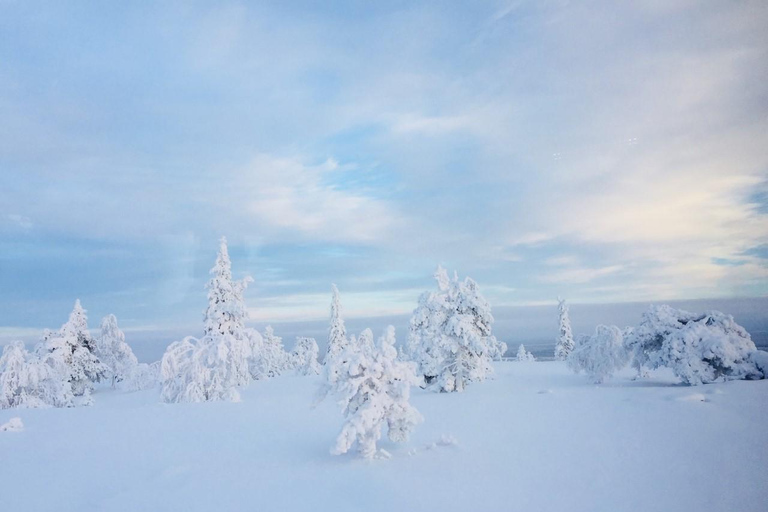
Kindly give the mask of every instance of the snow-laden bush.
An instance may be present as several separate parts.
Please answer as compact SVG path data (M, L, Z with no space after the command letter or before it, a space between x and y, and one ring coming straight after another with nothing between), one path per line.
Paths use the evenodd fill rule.
M291 355L293 362L292 364L297 374L305 376L312 375L319 375L321 371L321 366L318 360L319 348L315 339L306 337L297 337L294 349Z
M764 379L766 375L760 364L760 355L754 355L756 348L746 330L735 322L732 316L716 311L696 314L663 305L653 306L644 314L641 322L627 339L627 346L633 355L633 365L641 374L644 368L653 369L664 366L671 368L684 383L694 385L713 382L719 379Z
M115 387L117 383L124 381L132 376L138 363L137 359L129 345L125 341L125 336L118 326L116 316L111 313L101 321L101 334L95 341L95 354L108 368L107 376L112 379L112 387Z
M226 240L222 238L220 248L215 265L211 270L212 277L206 286L208 290L208 307L205 312L204 335L199 341L191 336L171 344L166 351L160 364L160 377L162 384L161 398L167 402L191 402L240 399L237 387L246 385L251 381L254 337L245 326L247 311L243 297L245 288L251 280L233 281Z
M65 407L72 406L74 402L70 384L65 380L64 369L55 369L36 354L29 354L22 341L13 341L4 347L0 362L0 409L18 407L26 408L43 407Z
M267 377L275 377L285 373L293 368L291 355L285 350L281 336L277 336L271 326L267 326L264 332L261 336L262 340L262 346L261 351L258 357L259 361L260 374Z
M133 367L130 374L127 376L122 384L123 389L131 391L136 391L153 388L160 382L160 367L161 363L159 361L150 364L140 363Z
M423 293L411 320L406 354L417 364L417 371L426 385L443 392L462 391L469 383L483 381L492 371L492 359L506 352L506 344L495 339L491 331L493 320L489 303L481 295L476 283L470 277L460 281L456 275L451 280L442 267L438 267L435 276L439 291Z
M58 332L45 331L42 342L38 345L35 352L41 360L50 366L56 376L70 385L75 405L88 405L93 402L90 395L94 384L107 376L109 368L101 362L95 353L96 347L96 341L92 338L88 329L86 312L77 299L67 322L61 328Z
M532 353L526 350L523 344L520 344L516 355L517 362L532 362L536 360Z
M559 332L554 354L556 360L561 361L565 361L573 350L575 346L569 316L569 308L564 299L558 299L559 325Z
M572 370L577 373L584 371L594 383L599 384L603 382L617 371L626 366L630 357L625 348L621 329L615 326L598 325L593 336L580 336L574 349L569 356L567 363Z
M413 363L399 361L395 347L395 327L389 326L377 344L368 349L351 345L346 348L341 373L335 390L339 397L346 420L332 450L333 454L347 453L355 444L361 456L372 459L376 453L376 443L381 437L383 425L387 424L389 440L396 442L405 442L415 425L422 421L421 414L409 403L410 386L418 383Z

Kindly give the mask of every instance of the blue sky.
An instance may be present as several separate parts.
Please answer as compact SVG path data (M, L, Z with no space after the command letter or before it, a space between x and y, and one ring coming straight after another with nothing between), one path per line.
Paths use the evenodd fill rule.
M9 332L60 326L77 296L95 319L113 311L127 328L148 329L198 325L205 301L203 287L221 235L228 236L236 276L251 274L256 281L246 294L256 322L323 318L327 314L330 282L338 283L350 316L392 315L410 311L438 263L476 279L494 306L552 304L558 294L581 303L765 296L768 291L768 6L763 2L712 2L643 0L635 2L333 2L249 2L73 3L0 0L0 327Z

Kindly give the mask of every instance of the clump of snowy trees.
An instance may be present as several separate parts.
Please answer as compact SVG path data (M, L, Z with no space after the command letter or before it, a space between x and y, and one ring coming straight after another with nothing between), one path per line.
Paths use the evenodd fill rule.
M559 332L554 353L555 359L559 361L565 361L573 350L575 346L569 315L569 309L565 299L558 298L559 328Z
M516 355L516 360L519 362L534 362L535 358L532 353L526 350L523 344L520 344Z
M319 348L315 339L307 337L297 337L293 351L291 354L291 365L298 375L319 375L321 371L321 367L318 360Z
M86 312L77 299L67 322L57 331L45 331L42 340L31 354L21 341L15 341L6 346L0 359L0 408L19 407L67 407L92 404L91 394L95 383L110 378L114 387L120 382L127 382L126 386L134 389L146 387L154 382L153 370L147 365L139 365L123 334L119 329L114 314L103 318L100 337L92 337L88 328Z
M757 349L746 330L735 322L732 316L716 311L696 314L663 305L652 306L644 314L638 327L621 330L617 327L600 325L592 336L581 336L567 361L570 368L577 372L584 371L595 383L601 383L630 362L641 377L646 371L664 367L670 368L683 383L693 385L710 383L720 380L749 379L762 379L768 377L768 354Z
M463 391L468 384L484 380L492 371L492 359L500 358L507 348L506 344L497 340L492 334L493 318L489 304L481 294L476 282L469 278L460 281L456 275L451 279L443 267L438 267L434 276L438 285L438 291L423 293L411 319L406 354L417 364L417 373L424 385L441 392Z
M283 347L282 339L274 334L272 327L268 326L263 334L244 325L249 315L244 300L244 291L252 280L249 276L239 282L233 279L230 259L226 239L222 237L216 262L210 272L211 277L206 286L208 290L208 306L204 314L204 332L200 340L190 336L169 345L160 363L161 397L166 402L195 402L225 400L234 401L239 400L238 388L248 385L251 380L277 376L293 367L293 360Z

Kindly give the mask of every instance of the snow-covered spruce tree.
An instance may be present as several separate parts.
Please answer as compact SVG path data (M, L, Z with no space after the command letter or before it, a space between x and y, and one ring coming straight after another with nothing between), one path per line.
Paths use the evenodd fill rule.
M416 362L418 375L423 378L424 384L442 392L462 391L469 383L483 381L492 371L492 358L506 351L506 345L498 341L491 333L493 319L489 303L483 298L476 283L470 277L460 281L456 275L451 280L443 267L438 267L434 277L438 284L438 291L425 293L420 297L418 306L411 317L407 351L411 359Z
M653 306L644 314L641 322L628 337L626 344L633 356L633 367L641 374L644 368L653 369L665 366L671 368L684 383L691 385L710 383L720 379L726 380L743 379L761 379L766 377L765 373L756 362L759 356L748 332L729 315L716 311L696 314L663 305Z
M74 397L71 392L71 385L63 379L62 375L37 355L28 353L22 341L14 341L4 347L3 353L0 359L0 409L14 407L65 407L72 406Z
M108 367L102 363L95 354L95 347L96 343L88 331L86 311L82 307L78 299L68 320L56 334L46 330L43 342L37 352L41 359L52 368L54 372L58 373L61 379L69 383L72 393L76 398L77 404L86 405L91 403L90 394L93 388L93 383L105 378L108 372Z
M219 252L214 266L211 270L212 277L207 284L209 304L204 317L204 336L198 340L190 336L169 346L160 364L160 376L162 383L162 399L167 402L190 402L240 399L236 387L248 384L251 378L252 348L253 338L244 324L247 317L247 309L244 303L243 295L250 278L239 281L232 281L231 264L228 253L226 239L222 238Z
M273 377L278 376L288 371L292 368L292 363L290 355L285 349L281 337L274 334L274 330L271 326L267 326L262 335L262 346L260 358L261 362L261 374L267 377Z
M295 372L299 375L307 376L312 375L319 375L321 370L321 366L318 360L319 348L315 339L306 337L297 337L294 349L291 355Z
M569 309L565 299L558 298L559 326L559 332L554 354L557 361L565 361L574 348L574 342L569 315Z
M598 325L593 336L581 336L576 344L567 361L569 367L576 373L584 371L594 383L599 384L611 377L614 373L627 365L629 357L624 345L622 331L615 326Z
M377 454L376 443L381 437L383 425L387 425L389 439L394 442L405 442L415 425L422 421L421 414L409 403L410 386L418 383L412 363L399 361L395 347L395 329L390 325L372 351L354 349L352 346L346 348L337 390L346 420L331 452L335 454L347 453L355 444L360 455L366 458L372 458Z
M327 350L322 364L327 366L332 359L336 359L344 350L348 344L348 342L345 325L342 315L342 307L338 289L336 285L332 283L332 298L330 310L330 321Z
M532 362L536 360L532 353L526 350L523 344L520 344L516 355L517 362Z
M125 336L118 326L116 316L111 314L103 318L101 325L101 334L95 341L95 353L100 360L108 367L108 375L112 380L112 387L115 387L118 382L126 381L134 372L138 364L138 361L129 345L125 341Z
M228 384L239 386L247 385L250 381L249 360L252 356L250 342L246 334L245 322L249 316L244 300L244 291L253 278L247 277L239 282L233 280L226 238L222 237L220 241L220 247L214 267L210 270L211 278L206 285L208 292L208 304L204 318L204 336L201 341L208 343L222 343L226 345L228 373ZM224 349L216 349L218 353Z

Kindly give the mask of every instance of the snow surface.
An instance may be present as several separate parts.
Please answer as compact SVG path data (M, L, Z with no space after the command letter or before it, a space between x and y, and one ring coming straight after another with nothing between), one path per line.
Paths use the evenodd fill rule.
M764 478L768 470L768 444L765 439L768 422L768 381L732 381L693 388L680 385L669 370L660 370L647 379L632 381L629 368L601 386L591 385L583 375L573 375L562 362L495 363L496 376L461 393L435 393L413 388L411 402L425 417L406 444L379 442L392 458L366 461L353 454L332 457L329 452L344 421L339 407L332 399L310 408L321 378L287 375L253 383L242 392L242 402L162 404L156 389L130 393L97 386L91 408L0 410L0 425L20 415L26 428L20 433L0 436L0 509L11 511L230 511L249 510L384 511L451 510L514 511L764 511L768 496Z

